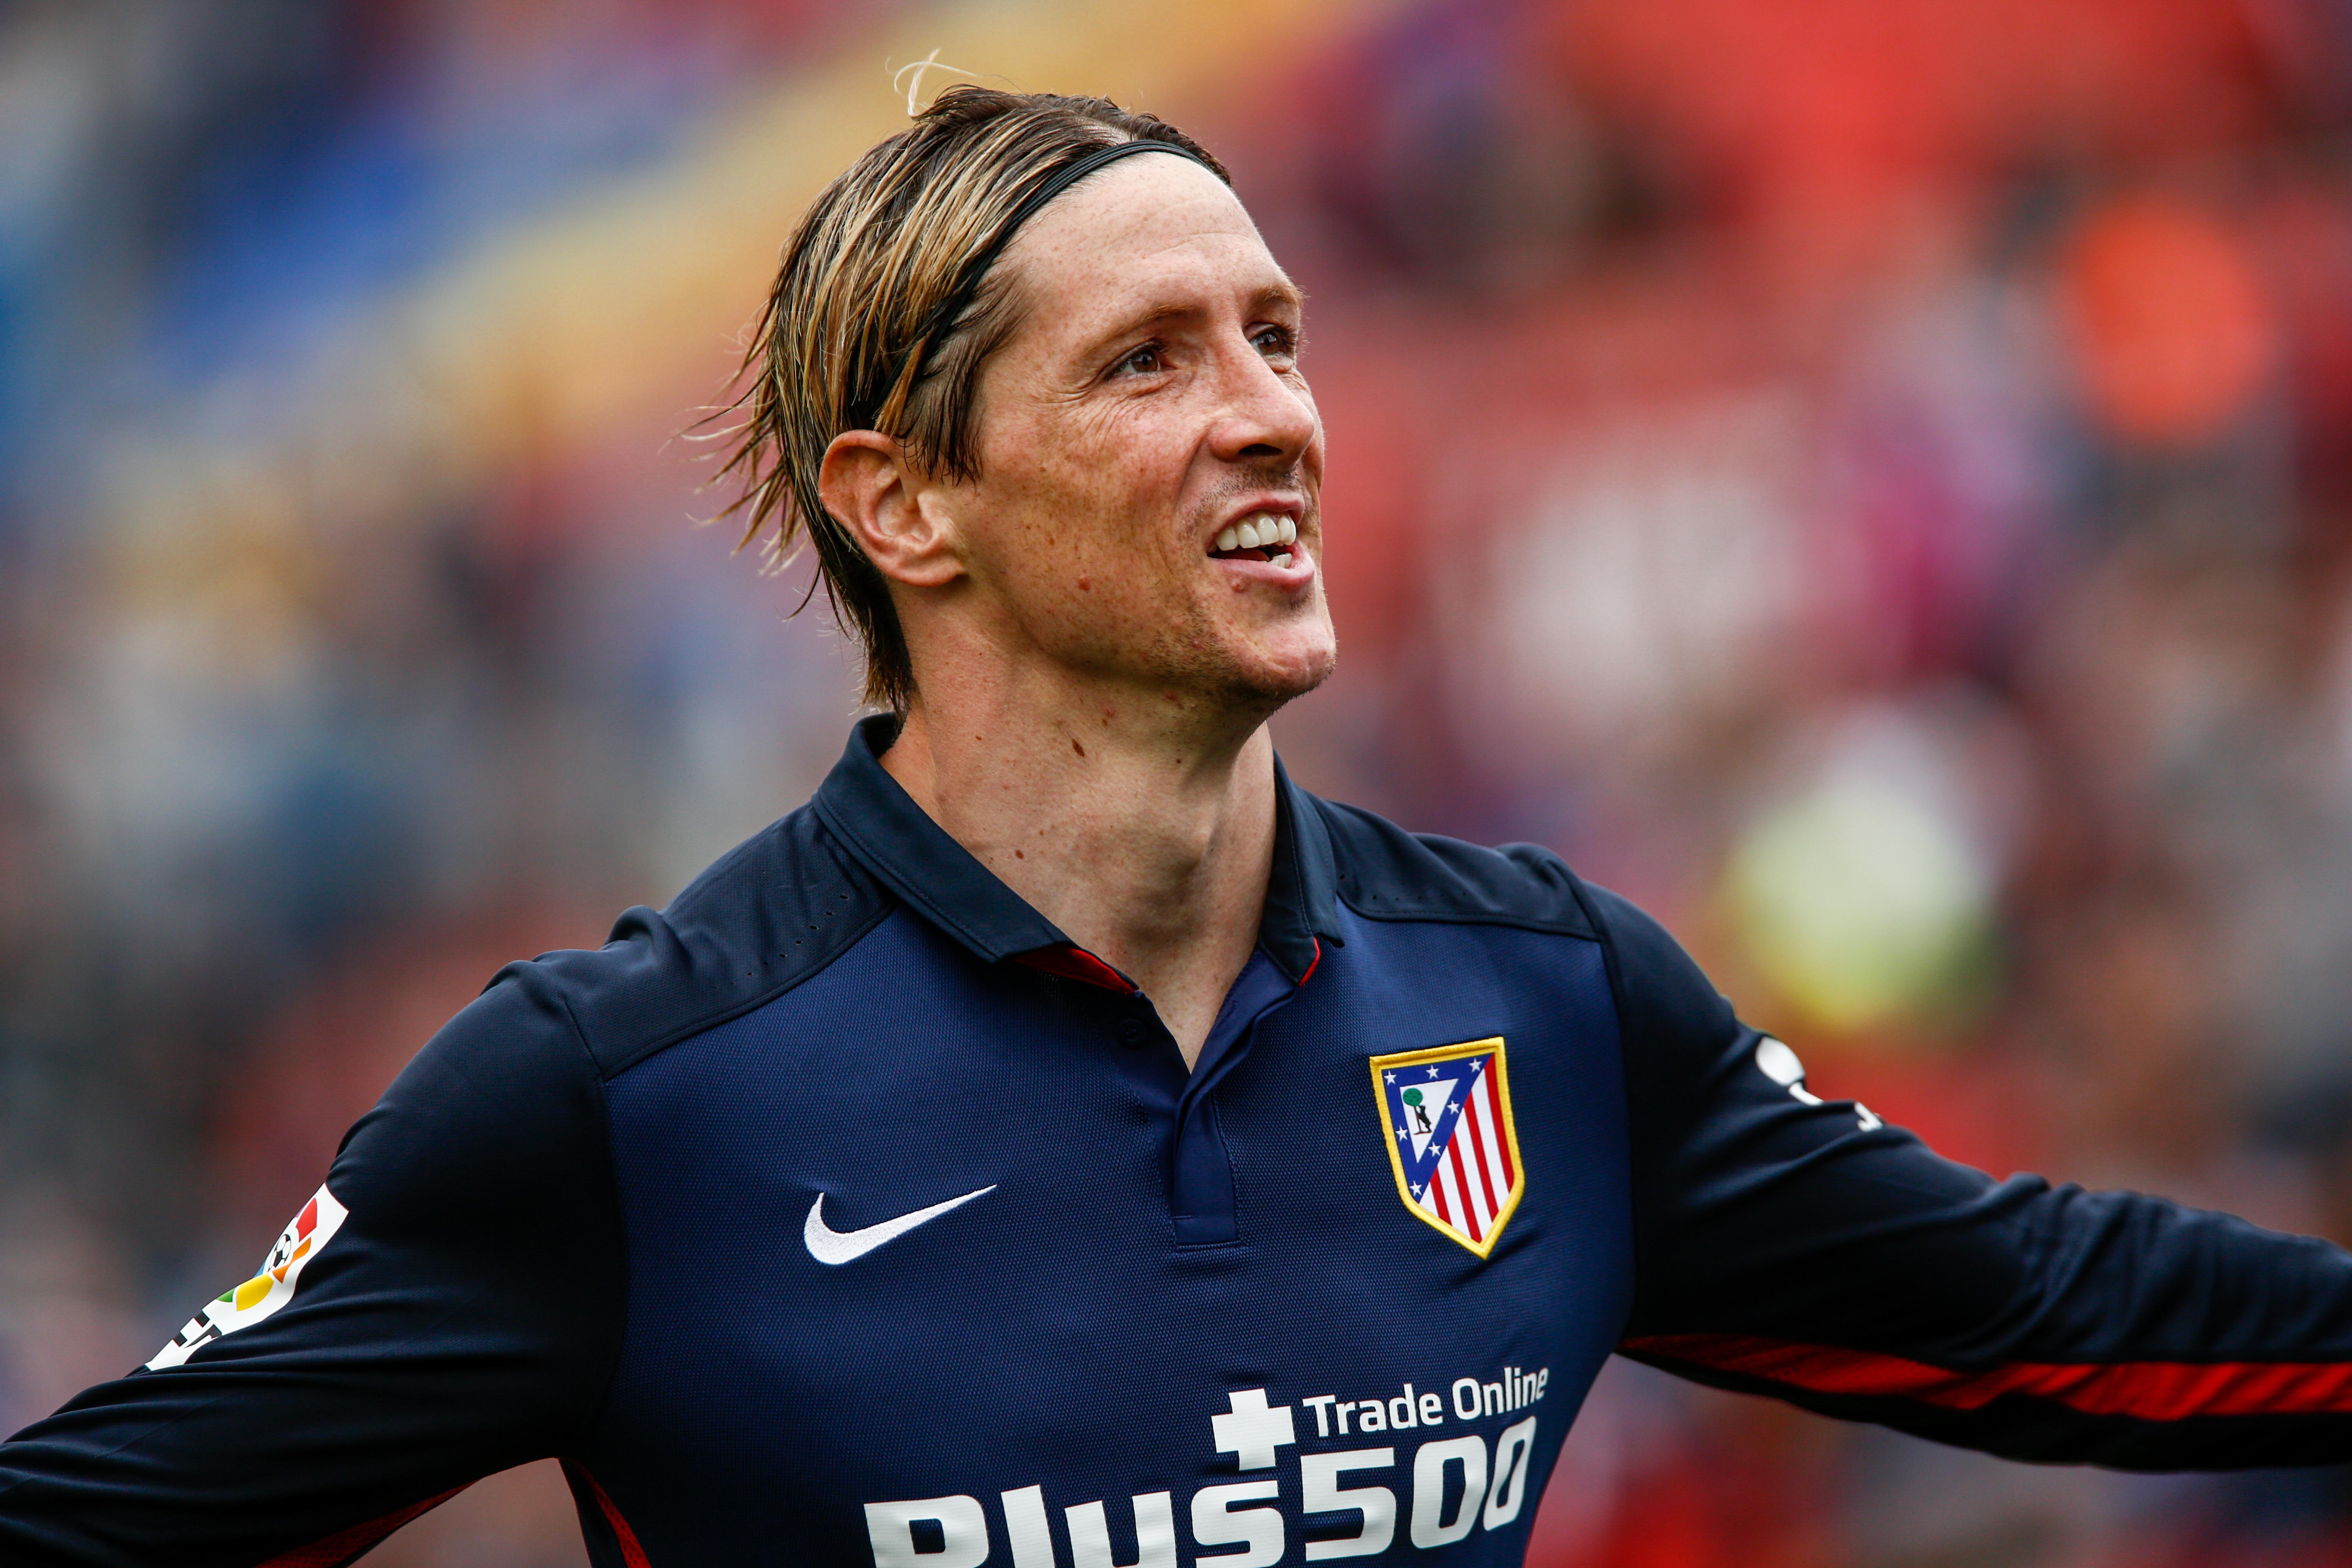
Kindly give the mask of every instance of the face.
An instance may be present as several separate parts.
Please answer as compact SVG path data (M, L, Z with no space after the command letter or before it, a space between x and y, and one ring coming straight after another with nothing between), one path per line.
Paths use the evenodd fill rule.
M1321 583L1319 492L1325 448L1319 418L1297 363L1303 302L1233 194L1205 169L1182 157L1140 153L1088 176L1031 218L1003 256L1026 308L1023 324L983 369L978 394L978 479L942 489L937 499L952 515L966 594L1012 653L1191 700L1265 711L1318 685L1334 666L1335 642Z

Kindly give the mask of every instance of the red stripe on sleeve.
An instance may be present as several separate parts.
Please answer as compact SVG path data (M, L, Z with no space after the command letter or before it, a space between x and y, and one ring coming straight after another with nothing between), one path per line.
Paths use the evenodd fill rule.
M650 1568L649 1560L637 1539L613 1500L601 1485L584 1468L568 1461L566 1468L585 1483L607 1525L611 1528L621 1552L625 1568Z
M267 1560L259 1568L339 1568L357 1559L401 1527L466 1489L459 1487Z
M2011 1363L1982 1373L1963 1373L1890 1355L1736 1335L1693 1334L1648 1337L1628 1341L1622 1348L1632 1353L1732 1372L1826 1394L1907 1398L1956 1409L1975 1410L2007 1394L2050 1399L2086 1414L2168 1422L2200 1415L2352 1413L2352 1363Z

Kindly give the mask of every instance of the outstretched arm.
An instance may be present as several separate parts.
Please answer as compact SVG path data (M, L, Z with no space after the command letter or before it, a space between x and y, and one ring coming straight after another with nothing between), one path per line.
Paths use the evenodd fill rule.
M2154 1470L2314 1464L2352 1458L2352 1256L2321 1241L2266 1232L2238 1219L2130 1193L2091 1193L2023 1175L2002 1181L1937 1157L1915 1137L1846 1102L1823 1102L1806 1092L1792 1052L1746 1025L1657 923L1624 900L1587 887L1584 897L1608 938L1617 988L1634 1136L1638 1288L1622 1353L1698 1380L2015 1458Z
M435 1038L348 1136L321 1188L251 1280L208 1305L144 1368L89 1390L0 1447L0 1562L35 1568L244 1568L272 1563L332 1568L479 1477L565 1449L593 1416L618 1348L621 1294L618 1219L598 1078L562 1002L533 965L515 965Z

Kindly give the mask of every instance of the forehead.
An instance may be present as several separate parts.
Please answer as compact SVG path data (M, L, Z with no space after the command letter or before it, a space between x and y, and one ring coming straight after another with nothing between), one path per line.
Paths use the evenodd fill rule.
M1131 155L1087 176L1044 207L1016 235L1003 255L1034 305L1076 329L1119 315L1139 304L1175 303L1159 299L1172 291L1194 295L1254 294L1288 283L1239 200L1213 173L1188 158L1158 154Z

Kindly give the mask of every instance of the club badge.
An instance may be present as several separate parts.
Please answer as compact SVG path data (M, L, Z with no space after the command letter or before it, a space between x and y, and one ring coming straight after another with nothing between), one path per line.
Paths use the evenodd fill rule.
M1481 1257L1487 1257L1525 1188L1507 1085L1504 1040L1498 1037L1456 1045L1372 1057L1369 1066L1398 1189L1409 1212Z

